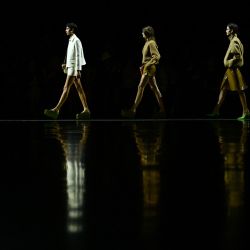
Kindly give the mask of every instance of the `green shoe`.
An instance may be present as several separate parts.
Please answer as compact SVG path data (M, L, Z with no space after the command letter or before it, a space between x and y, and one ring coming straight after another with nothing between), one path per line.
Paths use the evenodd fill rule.
M76 119L79 120L91 119L90 118L90 112L88 111L84 111L76 115Z
M247 113L243 115L242 116L237 118L237 120L244 121L245 120L249 120L250 118L250 113Z
M44 115L52 119L56 120L58 118L59 112L60 111L49 110L51 109L45 109L44 111Z

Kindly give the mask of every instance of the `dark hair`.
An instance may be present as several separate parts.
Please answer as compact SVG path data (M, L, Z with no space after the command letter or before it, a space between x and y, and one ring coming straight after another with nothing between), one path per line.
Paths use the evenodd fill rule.
M233 23L229 23L228 22L227 27L229 27L229 29L233 31L234 34L238 34L238 32L239 28L237 24Z
M152 26L147 26L143 28L142 31L145 35L148 40L155 40L155 35L154 30Z
M77 25L75 23L71 22L70 22L66 24L66 27L69 27L71 31L72 29L74 33L77 33L78 29Z

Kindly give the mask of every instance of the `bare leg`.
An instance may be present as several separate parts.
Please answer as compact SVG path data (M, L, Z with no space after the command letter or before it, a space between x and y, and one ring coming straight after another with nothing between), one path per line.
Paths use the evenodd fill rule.
M80 99L83 107L83 112L88 111L89 113L89 107L88 107L86 95L82 86L80 78L76 78L78 79L75 79L74 83Z
M165 107L163 102L162 95L157 85L156 79L157 78L153 77L149 79L149 82L151 90L153 91L155 95L160 108L160 112L163 113L165 113Z
M245 93L242 91L237 92L239 93L239 95L243 111L243 115L242 113L243 117L244 115L249 113L249 111L248 107Z
M56 106L52 109L46 109L44 110L44 114L48 117L53 119L57 119L58 116L61 108L65 101L67 100L70 89L74 81L75 77L73 76L67 76L63 89L63 91L59 100L59 101Z
M224 88L223 87L220 91L217 104L216 105L214 108L213 113L215 114L219 114L221 106L223 103L224 102L227 90Z
M147 75L142 75L141 78L140 83L139 83L137 92L135 100L133 105L131 109L132 112L136 112L136 110L139 105L141 101L143 96L144 90L148 82L149 78Z
M141 101L143 96L144 90L148 82L149 78L147 75L143 74L141 76L140 82L138 86L137 92L134 103L130 109L128 110L123 110L122 109L121 114L123 117L132 118L135 116L137 108Z
M58 103L57 104L52 110L55 111L59 112L62 106L67 99L68 97L69 92L71 87L74 82L75 78L75 76L67 76L64 86L63 91L60 98Z

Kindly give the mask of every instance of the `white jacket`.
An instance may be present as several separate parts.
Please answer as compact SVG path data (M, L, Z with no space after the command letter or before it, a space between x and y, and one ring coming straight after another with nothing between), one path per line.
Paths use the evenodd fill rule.
M74 34L69 38L68 48L67 49L66 63L66 67L72 67L76 69L74 70L82 70L82 66L86 64L86 62L84 56L82 44L79 38Z

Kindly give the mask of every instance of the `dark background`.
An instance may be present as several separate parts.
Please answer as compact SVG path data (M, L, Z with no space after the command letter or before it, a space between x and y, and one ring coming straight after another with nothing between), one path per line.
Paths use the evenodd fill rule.
M88 99L93 118L120 118L120 110L131 105L134 99L140 77L139 68L141 61L141 52L144 41L141 34L142 27L150 24L154 27L159 48L162 57L158 69L157 78L159 86L164 96L168 117L203 117L206 113L211 112L218 95L218 87L224 73L223 59L229 43L225 34L226 25L230 22L238 23L240 30L239 36L245 47L245 64L242 71L248 83L250 79L249 73L250 57L250 19L246 2L241 1L224 3L219 1L194 3L190 2L166 2L157 0L152 2L138 1L123 2L119 1L74 1L67 3L62 2L7 3L2 10L1 22L2 38L0 43L1 47L1 85L0 98L1 102L0 119L43 119L43 109L54 107L59 99L65 79L61 69L61 64L65 55L68 39L65 33L65 24L72 21L78 25L79 29L78 35L82 42L87 65L83 69L82 80ZM74 119L76 113L81 112L81 105L76 92L73 88L69 98L63 107L60 114L61 118ZM241 108L238 96L234 93L229 93L222 110L225 116L241 115ZM142 102L138 110L139 116L153 113L158 109L153 95L147 88Z

